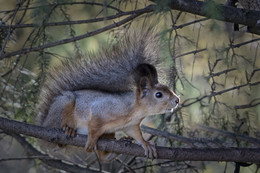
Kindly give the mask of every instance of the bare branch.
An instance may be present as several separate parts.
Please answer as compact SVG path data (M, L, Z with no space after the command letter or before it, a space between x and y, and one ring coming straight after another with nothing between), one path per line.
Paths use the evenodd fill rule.
M256 99L252 100L249 104L239 105L234 106L235 109L244 109L254 107L260 104L260 99Z
M188 52L175 56L174 59L176 59L187 55L194 54L195 56L195 54L208 50L205 48L201 49Z
M103 21L108 20L110 20L118 18L123 16L132 15L136 13L136 10L132 11L121 12L117 14L109 16L97 18L90 19L84 20L68 21L58 22L44 23L41 25L45 27L56 26L70 25L81 24L94 23ZM9 28L15 29L16 28L22 28L33 27L37 27L37 25L35 24L20 24L16 25L0 25L0 28L6 29Z
M2 47L0 53L0 58L4 52L4 50L7 44L7 42L9 39L11 35L11 33L14 31L12 31L10 26L8 26L8 33L2 46L0 47ZM21 4L22 3L18 3L13 15L12 14L11 26L12 24L14 21L14 20L19 8L20 8Z
M216 92L212 92L211 94L205 95L201 97L193 99L187 99L184 101L183 102L181 106L182 107L186 107L198 102L206 98L215 97L213 96L222 95L224 93L235 90L248 86L255 86L260 84L260 81L256 81L258 82L250 83L250 82L236 86L226 89ZM185 103L188 102L191 100L195 100L189 103Z
M230 69L229 69L219 72L216 73L210 72L210 76L212 77L219 76L223 74L228 74L226 73L231 72L235 70L236 70L236 68L232 68Z
M241 9L229 6L224 6L226 5L216 3L215 2L214 7L218 12L219 10L219 15L210 15L209 17L209 11L205 10L206 4L207 6L206 2L195 0L171 0L168 5L173 9L198 15L208 17L212 19L216 19L222 21L234 23L238 24L242 24L248 26L254 26L256 25L258 20L260 20L260 11L256 11L245 9ZM156 2L153 0L152 0L152 1Z
M47 6L51 8L51 7L55 6L68 5L84 5L99 6L103 7L105 5L101 3L91 2L65 2L59 3L61 2L57 2L50 4L46 5L42 5L38 6L28 7L21 8L17 11L23 11L35 9L45 7ZM106 5L107 8L110 8L117 11L118 12L122 12L121 10L115 7L110 5ZM3 11L0 11L0 14L3 13L7 14L15 11L13 10L7 10Z
M120 21L104 27L82 35L70 38L61 40L43 45L36 47L21 49L20 50L5 54L1 56L0 55L0 60L1 60L8 57L17 55L21 54L25 54L31 52L37 51L48 48L56 46L83 39L88 37L93 36L106 31L124 24L143 14L153 11L154 7L154 6L151 5L144 8L145 9L136 10L135 13L128 17Z
M229 45L231 46L225 49L234 48L238 48L247 44L255 42L260 41L260 38L255 38L257 39L253 39L248 41L233 45Z
M27 160L39 159L43 158L48 159L46 158L51 159L50 157L46 156L28 156L26 157L19 157L5 158L0 158L0 162L11 161Z
M5 133L15 138L23 147L30 155L34 155L30 157L30 158L34 157L40 160L44 163L54 168L70 172L77 173L86 173L84 172L94 173L101 172L93 168L89 168L83 167L73 164L69 164L65 163L61 160L51 158L47 155L40 152L36 149L29 143L27 142L25 138L20 135L19 134L8 131L9 132L5 131Z
M209 140L199 138L201 139L197 140L199 139L192 139L182 136L173 134L166 131L162 131L148 127L144 125L141 125L141 127L142 131L150 134L163 137L169 139L177 141L190 145L192 147L204 146L204 147L209 145L209 143L213 143L216 144L216 141L211 141ZM221 146L219 143L218 146Z
M210 127L201 125L197 125L198 128L211 132L215 132L224 136L228 136L234 138L234 139L238 139L246 141L253 143L258 146L260 146L260 139L258 139L250 137L243 135L236 134L226 131L218 129L217 129Z
M174 25L172 29L173 30L181 29L187 26L201 22L209 20L209 18L203 18L201 19L195 20L191 22L186 23L181 25L177 25L177 26Z
M260 38L256 38L258 39L254 39L240 43L233 45L232 43L231 45L227 47L222 49L222 51L228 51L229 49L240 48L238 47L244 46L251 43L260 41ZM185 56L192 54L194 54L194 55L198 53L203 52L207 50L207 48L201 48L203 49L198 49L191 51L178 55L177 55L174 57L172 58L175 59ZM233 70L234 69L230 70L233 71Z
M260 163L260 148L176 148L160 147L156 147L158 152L158 159L168 159L178 161L226 161L243 162L247 162ZM72 139L68 140L65 135L61 130L57 129L50 129L20 122L10 120L0 117L0 128L8 133L19 133L50 141L57 143L79 146L80 147L84 147L87 139L85 135L79 135ZM125 154L130 155L134 155L140 157L145 157L145 154L142 148L138 145L123 141L119 141L106 139L99 139L96 147L100 150L104 150L110 152Z

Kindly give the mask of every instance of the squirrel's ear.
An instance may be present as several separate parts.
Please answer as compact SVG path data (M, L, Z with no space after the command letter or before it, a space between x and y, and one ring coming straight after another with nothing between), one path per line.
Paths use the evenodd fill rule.
M152 87L151 82L148 77L141 77L139 86L140 88L140 90L141 98L145 97L148 93L149 91Z
M158 84L158 76L156 68L152 65L148 64L146 64L148 70L150 75L151 81L153 86L156 84Z
M150 79L152 86L153 86L158 83L158 77L156 68L152 65L148 64L140 64L136 69L136 81L140 81L141 80L140 77L143 78L141 77L146 77Z

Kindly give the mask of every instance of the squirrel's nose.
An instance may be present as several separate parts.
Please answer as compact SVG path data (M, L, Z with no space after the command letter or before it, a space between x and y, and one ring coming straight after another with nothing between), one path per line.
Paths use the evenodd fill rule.
M177 96L175 99L175 103L177 104L181 101L180 100Z

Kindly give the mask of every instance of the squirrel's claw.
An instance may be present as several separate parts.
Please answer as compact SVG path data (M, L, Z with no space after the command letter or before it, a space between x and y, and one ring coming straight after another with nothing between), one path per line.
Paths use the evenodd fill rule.
M130 143L133 143L131 142L135 139L131 137L127 137L125 136L123 137L122 137L118 140L121 141L126 141Z
M91 143L87 142L85 146L85 150L88 152L92 152L93 150L97 150L97 147L95 143Z
M61 128L65 131L65 135L68 137L75 137L76 136L76 132L77 130L66 125L65 125Z
M152 159L157 158L157 152L155 146L146 141L144 142L146 143L142 144L143 149L144 147L146 157L151 158Z

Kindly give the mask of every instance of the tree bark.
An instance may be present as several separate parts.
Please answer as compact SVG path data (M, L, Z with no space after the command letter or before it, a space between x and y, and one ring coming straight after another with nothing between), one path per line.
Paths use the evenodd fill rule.
M216 19L222 21L229 22L237 24L242 24L248 26L255 26L260 19L260 11L256 11L252 10L244 9L237 8L216 3L212 1L215 4L210 7L214 7L214 11L219 13L215 15L210 15L212 14L210 10L212 10L212 8L207 8L207 3L202 1L194 0L170 0L168 5L171 9L176 10L182 11L183 12L187 12L193 14L207 17L212 19Z
M156 148L158 153L158 159L166 159L178 161L222 161L239 162L243 162L260 163L260 148L177 148L161 147L157 146ZM8 133L15 133L22 134L53 142L63 144L73 145L81 147L84 147L87 140L87 137L84 135L78 135L74 138L70 139L67 139L63 131L59 129L51 129L30 124L15 121L0 117L0 128ZM144 151L141 147L136 144L130 143L126 141L120 141L105 139L99 139L97 145L98 150L104 150L110 152L132 155L140 157L145 157Z

